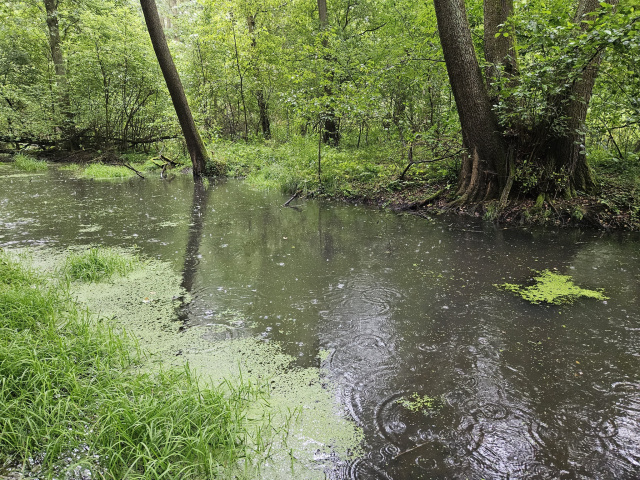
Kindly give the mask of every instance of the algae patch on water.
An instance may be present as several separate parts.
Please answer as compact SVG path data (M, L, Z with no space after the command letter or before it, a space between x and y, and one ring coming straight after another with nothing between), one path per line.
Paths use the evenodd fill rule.
M496 285L498 288L515 293L527 301L533 304L547 303L548 304L559 305L573 303L578 297L591 298L599 300L605 300L609 298L603 294L603 290L592 290L583 288L574 284L570 276L556 273L549 270L545 270L538 273L533 279L535 283L533 285L525 286L507 283Z
M248 415L253 419L268 418L273 430L272 438L255 440L271 442L271 454L258 467L261 473L251 478L325 478L324 471L331 468L333 460L358 454L363 433L343 413L335 401L335 393L327 380L322 378L318 368L300 368L295 366L295 358L285 354L276 342L265 342L258 338L212 339L220 327L219 320L230 326L240 322L251 324L239 311L223 310L215 318L217 324L181 328L182 322L176 321L176 309L189 300L187 293L181 287L181 277L167 263L145 260L132 271L123 276L114 276L109 282L95 283L73 282L71 286L73 296L91 311L100 313L97 321L108 322L116 335L126 332L134 335L148 362L142 369L149 370L179 367L187 365L201 377L215 384L223 384L232 390L239 384L266 385L270 393L266 400L252 406Z
M438 399L427 395L421 396L415 391L412 395L399 398L396 402L400 405L413 412L415 412L439 408L441 405L441 401Z

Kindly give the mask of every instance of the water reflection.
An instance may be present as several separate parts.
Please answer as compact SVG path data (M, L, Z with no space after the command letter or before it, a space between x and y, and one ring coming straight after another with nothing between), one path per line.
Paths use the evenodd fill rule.
M502 229L462 219L424 220L342 205L304 202L299 210L283 208L280 195L256 192L237 182L218 183L207 190L180 176L171 182L149 179L110 183L74 180L60 171L45 176L1 179L0 246L89 243L126 246L136 243L143 253L170 261L183 272L183 285L193 293L185 324L211 326L214 339L250 335L277 342L303 366L318 366L335 387L336 404L364 430L366 455L354 460L338 460L326 476L337 479L488 478L640 478L640 325L640 267L637 235L606 236L595 232ZM535 270L548 268L570 273L581 286L607 288L608 302L586 301L563 307L532 306L495 288L495 283L524 281ZM411 410L401 401L414 395L436 398L439 408Z

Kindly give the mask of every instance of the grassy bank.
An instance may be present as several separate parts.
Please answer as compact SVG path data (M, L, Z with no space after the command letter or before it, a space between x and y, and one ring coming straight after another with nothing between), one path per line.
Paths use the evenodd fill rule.
M392 142L360 148L342 148L322 147L321 170L318 174L318 145L316 139L297 137L290 142L281 144L269 143L254 144L219 142L212 146L216 160L226 165L229 176L245 176L247 181L259 188L276 189L286 194L317 195L365 202L402 210L414 210L435 214L450 210L450 204L456 189L459 165L455 159L419 163L409 166L406 149ZM600 190L596 195L583 195L567 200L560 198L547 198L540 203L524 194L504 205L492 202L456 209L457 212L480 216L490 221L512 224L571 225L634 230L640 229L640 165L635 158L620 160L603 151L595 151L589 159ZM414 161L428 160L428 152L415 151Z
M254 144L219 142L212 146L216 160L225 165L229 176L246 177L247 182L260 188L274 189L290 195L300 191L302 195L319 194L330 197L358 199L381 203L391 203L398 192L402 192L405 198L418 200L455 182L455 160L418 164L409 169L404 177L400 178L407 165L406 155L401 146L392 142L358 148L337 148L322 146L319 173L318 168L318 148L317 137L296 137L289 142L280 144L270 143Z
M0 476L19 474L41 478L61 477L74 478L215 478L236 476L240 460L251 454L247 441L250 436L245 417L249 404L262 395L261 390L248 384L222 389L203 385L188 368L149 373L140 371L141 358L132 339L120 332L116 335L108 326L90 321L88 313L69 298L67 276L92 280L74 269L80 264L105 266L90 253L69 263L58 279L46 278L5 253L0 252L0 432Z

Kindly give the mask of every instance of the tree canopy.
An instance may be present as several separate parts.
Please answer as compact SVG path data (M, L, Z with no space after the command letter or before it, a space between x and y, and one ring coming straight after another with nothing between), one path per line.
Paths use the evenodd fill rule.
M516 195L571 196L597 188L588 168L590 156L637 162L640 154L640 73L637 60L640 41L638 0L607 1L511 0L441 0L419 3L403 0L294 0L289 2L244 0L157 1L168 42L203 141L210 146L218 139L281 142L323 131L324 142L346 148L358 148L366 144L395 144L397 155L413 162L442 158L457 162L459 201L480 201ZM58 147L129 150L149 147L182 135L147 32L139 3L132 0L16 0L0 4L0 140L7 146L33 144ZM475 117L475 128L466 122Z

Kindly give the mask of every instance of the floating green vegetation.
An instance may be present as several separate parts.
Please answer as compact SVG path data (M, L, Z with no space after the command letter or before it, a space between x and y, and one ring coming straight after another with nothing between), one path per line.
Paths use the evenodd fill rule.
M572 303L576 298L583 297L604 300L609 299L604 294L602 290L591 290L582 288L574 284L570 276L556 273L549 270L544 270L534 277L535 284L528 286L523 286L507 283L495 286L501 289L515 293L527 301L533 304L547 303L548 304L559 305Z
M331 355L331 351L329 350L321 349L318 353L317 357L319 358L321 362L325 362L330 356Z
M69 163L71 164L62 165L58 167L59 170L66 171L70 171L75 172L81 169L80 165L76 163Z
M96 282L110 279L114 274L125 275L134 269L140 262L138 257L122 251L101 247L103 248L91 248L86 251L78 253L70 253L67 257L64 265L63 270L67 278L71 280L79 280L87 282Z
M23 171L30 172L45 170L48 168L47 163L36 159L27 155L21 154L16 154L13 158L15 167Z
M247 408L266 396L263 389L247 382L236 382L232 388L213 387L200 381L189 368L142 373L138 368L142 360L129 336L121 332L117 336L106 324L91 322L84 308L72 301L64 285L44 278L4 253L0 253L0 368L0 464L9 477L23 478L238 478L234 469L260 451L261 444L249 439L266 437L268 424L247 422Z
M107 165L100 163L95 163L86 167L79 175L84 178L101 179L110 179L127 178L135 176L135 172L123 166Z
M415 392L408 397L404 396L399 399L395 402L413 412L417 412L425 410L430 410L438 408L441 406L441 401L438 399L427 395L421 396Z

